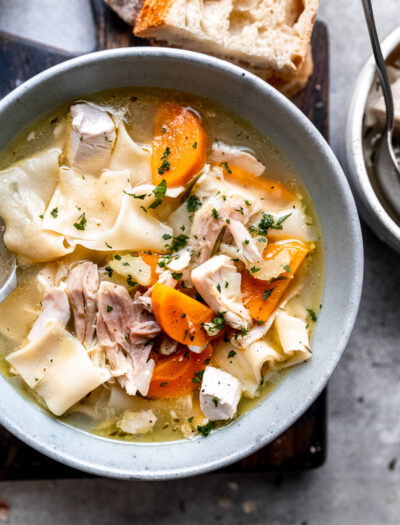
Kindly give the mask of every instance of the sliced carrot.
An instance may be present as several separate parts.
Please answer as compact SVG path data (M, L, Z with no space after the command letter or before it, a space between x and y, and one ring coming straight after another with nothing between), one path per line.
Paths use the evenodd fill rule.
M165 102L158 109L155 120L154 140L152 149L151 164L154 185L158 185L165 178L169 187L183 186L203 168L206 160L207 140L206 134L199 117L185 106L172 102Z
M243 301L253 319L266 322L271 314L277 307L284 293L291 282L290 277L294 275L309 251L308 247L300 241L291 240L277 243L269 243L263 254L263 258L266 260L277 255L284 250L288 251L290 255L289 272L282 273L278 280L271 282L261 280L254 278L245 268L242 272L241 290L243 295Z
M203 346L213 338L207 336L202 327L204 323L210 322L216 315L209 307L181 292L170 287L160 283L155 283L152 293L152 305L155 318L160 327L168 336L182 344L188 345Z
M295 193L282 184L276 181L268 179L261 176L257 177L237 166L226 163L222 163L221 166L224 172L224 177L229 181L238 183L246 189L252 190L254 188L265 191L268 195L274 196L279 199L289 202L295 200Z
M145 263L149 265L151 269L151 281L149 286L151 286L157 282L159 278L159 274L156 271L158 267L159 255L153 253L148 251L139 251L138 254L142 259Z
M148 396L153 397L176 397L187 394L191 392L201 384L202 372L207 365L212 355L213 349L210 343L200 354L193 353L181 344L177 352L170 356L160 357L157 361L153 373L149 389Z

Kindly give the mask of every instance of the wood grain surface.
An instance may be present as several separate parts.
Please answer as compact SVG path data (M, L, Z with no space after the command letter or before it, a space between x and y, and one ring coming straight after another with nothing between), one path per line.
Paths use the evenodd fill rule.
M297 422L272 443L249 457L223 470L233 472L300 470L318 467L324 462L326 454L326 390L321 395ZM0 32L0 99L22 82L43 70L72 57L59 51L43 47L36 43L24 41ZM87 475L56 462L37 452L17 439L0 426L0 479L6 480L78 477ZM324 24L317 22L312 37L314 72L307 86L292 100L316 126L323 135L328 139L328 39L327 30ZM96 50L137 45L146 45L146 41L134 37L130 27L121 20L100 0L92 0L93 11L96 28Z

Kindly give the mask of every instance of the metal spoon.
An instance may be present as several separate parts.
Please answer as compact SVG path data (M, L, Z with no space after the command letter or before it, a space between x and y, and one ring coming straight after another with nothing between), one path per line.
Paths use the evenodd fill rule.
M386 109L386 120L385 127L380 138L376 143L375 156L375 174L382 192L395 213L400 217L400 169L394 153L392 140L394 123L394 109L393 98L389 79L378 36L375 23L371 0L362 0L364 12L367 23L377 69L383 93Z
M16 288L17 284L16 269L17 265L15 256L7 248L4 243L3 236L4 236L5 226L3 219L0 218L0 303L5 300L8 295Z

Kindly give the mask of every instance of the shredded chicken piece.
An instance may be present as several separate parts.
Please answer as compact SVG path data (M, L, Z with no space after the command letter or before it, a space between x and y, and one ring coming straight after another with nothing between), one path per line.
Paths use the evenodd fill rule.
M226 226L233 220L243 224L246 224L251 216L259 211L258 205L254 204L250 207L246 205L244 200L241 196L233 195L228 197L222 206L217 210L213 199L208 203L200 208L194 216L191 232L191 236L198 239L197 246L195 250L196 260L200 264L208 260L219 234L224 226ZM224 239L229 235L229 231L224 235Z
M123 287L103 280L100 285L98 296L97 332L99 343L105 348L110 365L122 387L131 395L135 395L138 390L143 395L147 395L154 365L154 361L148 359L152 346L151 340L160 333L160 328L153 317L137 300L133 303L127 290Z
M70 301L73 314L76 335L79 341L86 346L90 346L93 341L96 325L97 297L97 293L99 285L99 281L97 265L90 262L86 262L76 265L70 272L66 281L66 290Z
M45 294L42 303L42 311L32 327L27 339L33 342L41 338L46 325L50 322L60 322L64 328L65 327L70 317L70 309L67 296L64 290L59 287L50 287Z
M249 262L254 263L262 259L262 255L258 249L256 241L250 234L246 227L240 222L234 219L230 221L229 227L229 231L231 232L234 241L239 251L237 257L245 259L245 262Z
M252 323L250 315L248 311L242 303L241 292L241 275L230 258L224 255L219 255L211 258L207 261L193 270L191 275L193 283L200 294L210 307L215 311L222 314L227 323L235 329L243 329L248 330Z

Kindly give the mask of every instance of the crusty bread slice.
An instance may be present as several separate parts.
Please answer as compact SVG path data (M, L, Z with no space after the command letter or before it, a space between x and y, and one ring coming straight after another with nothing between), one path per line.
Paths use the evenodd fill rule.
M288 81L292 81L298 75L306 61L311 34L318 8L319 0L144 0L143 8L136 22L134 32L136 36L150 39L154 42L165 42L173 46L202 52L221 57L261 73L264 77L282 76Z
M107 5L116 12L118 16L124 20L127 23L133 26L141 10L143 4L143 0L103 0Z

